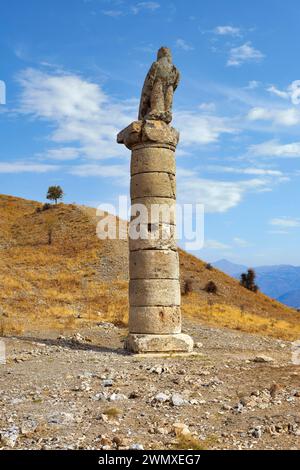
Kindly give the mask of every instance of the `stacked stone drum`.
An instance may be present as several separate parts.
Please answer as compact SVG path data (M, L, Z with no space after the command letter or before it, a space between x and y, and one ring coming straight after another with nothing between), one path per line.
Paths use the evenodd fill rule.
M134 352L186 352L192 350L193 342L189 336L181 334L179 263L176 240L176 174L175 151L179 138L178 131L161 121L146 121L135 121L118 135L118 142L124 144L132 151L131 160L131 214L132 220L129 231L129 268L130 272L129 299L129 336L126 344L128 349Z

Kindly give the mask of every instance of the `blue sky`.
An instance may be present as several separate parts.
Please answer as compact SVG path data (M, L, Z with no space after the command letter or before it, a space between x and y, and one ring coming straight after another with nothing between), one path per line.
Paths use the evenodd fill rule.
M233 261L253 265L286 263L300 265L299 236L300 232L299 189L300 167L300 81L299 70L300 34L299 30L300 8L298 0L254 0L245 3L238 0L132 1L112 0L12 0L1 3L0 58L0 80L5 82L7 90L6 105L0 105L0 192L43 201L49 184L60 184L66 192L65 201L96 206L100 203L114 203L120 194L128 194L129 178L129 151L115 143L116 133L136 118L140 93L144 77L161 45L172 47L174 62L181 71L182 80L175 96L174 125L181 131L181 142L177 154L178 180L178 201L204 203L206 248L197 253L202 258L213 261L225 257Z

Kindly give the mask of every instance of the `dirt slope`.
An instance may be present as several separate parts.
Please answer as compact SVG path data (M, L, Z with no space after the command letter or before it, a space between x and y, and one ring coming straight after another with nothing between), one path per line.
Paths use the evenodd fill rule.
M0 194L0 303L1 325L4 332L45 328L77 328L89 322L110 321L121 324L127 324L127 313L128 245L127 240L115 241L100 241L96 235L97 218L95 209L80 206L60 204L56 207L42 212L42 203ZM205 263L184 251L180 251L180 260L182 284L187 280L191 280L192 292L183 296L183 311L184 315L207 324L216 325L290 339L300 337L300 314L259 293L254 294L241 287L238 282L216 269L209 269ZM212 280L217 287L217 294L208 294L205 290L206 283ZM127 230L125 222L118 221L123 230ZM52 243L48 245L50 231Z

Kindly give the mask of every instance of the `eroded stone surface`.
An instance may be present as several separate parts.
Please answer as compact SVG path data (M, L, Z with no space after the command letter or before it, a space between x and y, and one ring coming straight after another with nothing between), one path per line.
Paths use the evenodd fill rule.
M131 306L180 306L180 283L178 280L166 279L145 279L143 280L130 280L129 287L129 301Z
M140 334L130 334L126 340L126 348L133 352L137 353L176 352L178 353L183 352L192 352L193 348L193 341L191 337L185 334L178 334L170 335Z
M173 95L180 81L180 74L178 70L172 62L172 55L170 49L166 47L161 47L158 52L157 59L152 65L145 79L140 102L139 115L139 119L150 119L163 121L167 123L170 123L172 119L172 113Z
M130 195L133 200L137 198L153 196L158 197L162 197L175 199L176 195L176 185L175 176L171 174L163 172L149 172L147 173L143 173L132 176L131 180L130 191Z
M132 151L131 164L131 176L141 173L154 172L165 172L170 174L175 175L176 170L175 165L175 152L167 148L151 147L144 147Z
M176 203L175 199L161 197L147 196L132 200L131 212L132 216L131 220L136 220L140 224L170 224L175 225L176 221Z
M177 251L167 250L139 250L131 253L129 263L130 279L179 279L179 260Z
M168 126L165 122L157 121L135 121L118 134L117 138L117 142L124 145L131 150L138 146L142 147L146 145L170 148L175 150L179 140L179 133L175 128Z
M135 307L131 306L129 314L129 329L131 333L137 333L168 334L175 334L181 332L181 312L179 306L166 307L162 306L158 307L157 306L147 307Z
M129 236L129 247L130 251L145 250L155 249L160 250L177 250L176 233L176 229L174 225L170 224L140 224L139 229L143 235L143 238L139 237L136 240Z

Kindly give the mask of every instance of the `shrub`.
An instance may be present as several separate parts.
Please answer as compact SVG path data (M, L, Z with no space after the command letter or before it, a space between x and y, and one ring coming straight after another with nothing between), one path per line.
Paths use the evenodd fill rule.
M51 209L51 207L52 207L50 203L45 203L42 207L42 209L40 210L45 211Z
M218 289L216 284L212 281L210 281L206 284L205 289L205 291L208 293L216 294Z
M185 279L182 286L182 295L186 295L191 292L193 291L193 283L192 279Z
M212 265L209 263L207 263L205 267L207 270L213 270L214 269Z

